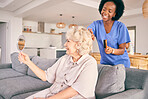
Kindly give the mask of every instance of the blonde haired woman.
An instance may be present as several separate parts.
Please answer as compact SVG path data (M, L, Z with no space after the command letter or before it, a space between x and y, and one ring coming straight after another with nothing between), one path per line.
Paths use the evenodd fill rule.
M84 98L91 99L95 99L95 93L94 95L95 89L95 87L97 80L98 73L96 60L88 54L92 48L92 41L91 34L86 28L82 27L78 27L73 29L68 30L67 34L66 35L67 40L65 44L64 45L66 48L66 55L62 56L53 66L44 71L37 67L34 63L30 61L29 56L23 53L20 53L19 56L19 60L24 63L28 65L29 67L41 80L50 82L54 84L51 87L37 93L28 97L27 99L53 99L86 99Z

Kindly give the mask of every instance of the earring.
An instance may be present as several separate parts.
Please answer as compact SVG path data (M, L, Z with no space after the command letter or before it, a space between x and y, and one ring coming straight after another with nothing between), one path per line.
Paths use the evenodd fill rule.
M77 53L79 53L79 50L77 48Z

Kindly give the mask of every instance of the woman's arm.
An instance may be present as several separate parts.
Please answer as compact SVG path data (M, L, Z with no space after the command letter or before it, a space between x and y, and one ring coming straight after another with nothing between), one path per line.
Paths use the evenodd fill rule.
M26 54L22 52L20 54L19 52L19 57L18 57L20 62L22 62L27 65L28 65L28 66L36 75L36 76L40 78L41 80L46 81L46 76L45 71L44 71L34 64L30 59L27 54Z
M68 99L78 94L78 92L71 87L68 87L68 88L52 96L47 98L36 97L33 99Z
M120 55L124 54L126 46L126 43L123 43L119 45L119 49L115 49L110 47L107 47L105 50L106 54L109 54Z
M46 99L68 99L78 94L78 92L71 87L68 87L68 88L52 96Z

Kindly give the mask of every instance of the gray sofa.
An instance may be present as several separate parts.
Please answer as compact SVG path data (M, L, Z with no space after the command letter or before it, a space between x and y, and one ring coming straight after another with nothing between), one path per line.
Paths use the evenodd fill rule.
M42 81L34 75L32 71L24 64L20 64L17 59L17 53L14 53L11 55L12 63L6 64L1 64L0 67L0 99L24 99L29 96L35 93L51 86L52 84ZM98 73L99 71L98 77L98 81L96 87L96 99L133 99L131 98L138 99L143 99L146 94L145 89L146 91L148 87L145 88L144 86L148 86L145 82L148 75L148 71L144 70L143 70L128 68L124 69L126 70L125 85L125 89L122 91L112 91L109 87L107 91L102 94L103 93L100 94L97 87L100 86L99 80L100 76L103 77L105 71L106 73L108 69L109 70L115 70L110 66L106 66L98 64ZM58 60L56 59L43 59L36 56L32 57L29 58L38 66L42 69L44 70L51 66ZM118 78L120 81L122 77L123 77L124 80L124 76L121 76L119 77L114 75L118 75L118 71L116 71L120 68L116 68L114 74L111 74L110 79L114 79L115 82L113 82L113 84L117 82L118 81L119 83ZM106 84L108 79L104 79Z

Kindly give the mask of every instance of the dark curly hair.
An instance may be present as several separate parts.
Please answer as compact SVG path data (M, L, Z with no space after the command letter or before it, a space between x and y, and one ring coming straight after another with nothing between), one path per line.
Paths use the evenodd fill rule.
M101 15L101 13L102 9L105 3L108 2L113 2L116 6L116 12L115 10L116 14L115 17L112 17L112 20L119 20L119 18L123 15L125 6L124 5L123 1L121 0L101 0L99 7L99 9L98 9Z

